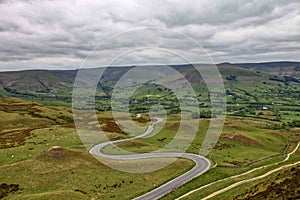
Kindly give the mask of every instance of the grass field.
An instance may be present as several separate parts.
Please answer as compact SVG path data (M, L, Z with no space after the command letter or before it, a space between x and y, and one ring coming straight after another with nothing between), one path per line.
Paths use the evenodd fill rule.
M262 120L239 117L227 117L224 129L218 142L209 155L211 157L220 165L242 165L257 159L271 155L283 152L289 140L297 135L299 131L289 130L271 130L265 127L271 122L266 120ZM173 138L177 132L179 124L177 119L174 117L167 121L164 127L161 131L154 133L152 137L139 139L132 141L117 144L120 148L133 152L141 153L144 152L148 152L160 149L169 143ZM187 152L194 153L199 153L199 150L209 124L209 120L204 119L200 122L200 126L196 135ZM119 154L110 147L104 148L104 152L111 154ZM184 123L189 131L189 127L196 123L196 120L190 120Z
M299 190L298 178L299 172L299 165L295 165L294 168L290 167L286 170L281 170L278 172L273 173L266 177L258 180L243 184L211 198L212 199L273 199L277 198L282 199L297 199L299 195L297 191ZM291 164L299 162L299 149L290 159L289 161L267 167L237 178L228 179L217 183L205 188L206 189L199 190L182 199L201 199L213 193L239 181L246 180L255 177L260 176L274 169L278 168L282 166ZM259 166L269 165L283 160L283 158L280 159L272 160L272 162L263 162L256 166L254 165L252 169ZM179 190L167 196L162 199L173 199L178 196L180 190L184 191L184 188L180 188ZM249 168L245 169L236 174L240 174L247 171L251 169ZM203 185L200 182L199 185ZM190 190L186 190L187 193ZM205 174L208 176L209 173ZM228 176L223 177L227 178Z
M0 98L0 195L8 195L3 199L121 199L130 199L148 191L190 169L194 165L190 160L180 159L163 169L154 172L142 174L132 174L114 170L102 164L90 155L82 143L76 131L71 107L45 105L15 98ZM163 199L173 199L199 186L249 170L255 167L278 161L283 159L283 153L289 141L299 135L299 130L288 123L299 119L298 105L283 104L279 105L269 105L267 112L260 107L253 107L253 112L245 110L250 104L230 97L229 109L223 130L218 142L208 156L213 164L217 163L217 167L190 182L168 195ZM156 129L149 137L119 144L117 145L125 150L138 153L154 151L160 149L172 141L179 127L179 116L175 114L169 114L164 125L157 125ZM132 113L131 118L136 126L131 127L129 122L120 112L116 123L110 111L102 112L98 111L97 116L100 124L109 139L113 140L130 137L144 131L151 120L145 112L140 119ZM266 178L263 183L256 181L250 191L245 187L241 187L221 195L217 199L222 198L229 199L234 196L238 198L246 197L260 193L254 186L269 190L268 180ZM201 119L197 134L186 151L192 153L198 153L211 119ZM226 182L196 194L190 198L197 199L231 183ZM197 124L198 118L182 122L186 131ZM246 85L235 85L235 92L243 99L248 98L242 90ZM109 146L104 149L105 154L120 154L115 148ZM277 156L247 166L251 161L277 154ZM92 140L88 145L92 147L98 140ZM237 114L241 109L246 111L243 116ZM210 107L202 107L202 111L209 111ZM97 122L90 122L89 126L94 126ZM295 156L294 160L299 160L299 156ZM255 97L250 100L256 102ZM237 107L236 102L241 102ZM239 168L229 168L234 166Z
M80 140L73 125L69 120L72 118L68 108L60 107L47 107L16 99L1 99L2 116L1 123L0 175L1 183L11 184L15 184L19 185L19 190L9 194L6 199L102 199L129 199L158 185L182 173L193 165L192 161L181 159L164 169L150 173L140 174L132 174L114 170L100 163L87 152ZM4 126L6 123L19 125L11 127ZM103 117L110 114L98 114Z

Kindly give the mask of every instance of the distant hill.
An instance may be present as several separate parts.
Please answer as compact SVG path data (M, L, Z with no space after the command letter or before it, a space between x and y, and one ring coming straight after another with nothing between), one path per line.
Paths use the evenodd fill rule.
M244 68L263 72L274 75L279 76L291 76L298 79L300 78L300 62L290 62L283 61L279 62L274 62L254 63L243 63L233 64Z
M5 72L0 72L0 87L7 90L25 92L45 92L54 89L65 88L72 84L73 84L75 76L76 76L77 70L63 70L59 71L39 70L29 70L27 71Z
M299 99L300 95L299 91L300 83L300 62L269 62L267 63L237 63L239 64L223 63L217 65L217 66L223 78L226 88L227 93L234 96L232 103L249 101L256 102L267 102L268 100L263 98L283 99L279 95L288 95L292 98L282 102L295 102L291 99ZM0 72L0 95L14 97L19 97L40 102L47 104L54 105L70 104L74 81L78 70L26 70L28 71L5 72ZM120 78L124 74L133 67L112 67L107 69L99 82L96 96L100 99L106 99L110 97L114 85ZM198 88L198 94L202 93L203 100L205 95L204 81L196 70L190 65L169 65L174 69L180 72L194 87ZM158 67L157 70L148 71L159 77L159 82L169 81L178 82L183 78L175 74L166 74L166 72ZM149 90L139 92L140 95L146 94ZM152 87L151 91L155 93Z
M32 92L45 92L51 90L63 89L72 87L76 76L77 70L28 70L26 71L0 72L0 88L9 90L9 91ZM236 64L224 63L217 65L221 73L224 77L226 82L226 76L234 75L235 76L243 77L247 76L256 79L257 75L256 71L278 76L280 77L289 76L299 79L300 77L300 62L268 62L264 63L240 63ZM114 68L108 68L108 69L102 79L103 82L115 82L127 71L132 67L116 67ZM185 75L187 79L192 83L194 79L199 80L199 78L194 72L191 65L169 65L173 68Z

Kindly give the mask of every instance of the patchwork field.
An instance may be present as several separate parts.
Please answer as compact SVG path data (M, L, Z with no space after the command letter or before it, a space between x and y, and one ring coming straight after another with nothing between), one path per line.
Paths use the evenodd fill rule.
M186 171L194 165L191 160L180 159L163 169L154 172L142 174L132 174L114 170L102 164L89 154L83 145L74 126L72 113L70 108L57 106L47 106L18 99L10 98L1 98L0 106L1 110L0 137L0 186L1 197L7 199L129 199L146 192ZM271 128L282 122L247 117L228 116L221 136L219 141L209 155L213 165L216 161L217 166L202 176L185 185L163 199L172 199L202 185L237 174L244 172L255 167L282 160L286 152L290 152L298 140L291 140L299 135L299 128L277 129ZM170 142L176 133L179 124L177 115L169 115L163 127L158 125L157 130L149 137L119 144L122 149L134 152L147 152L157 150ZM111 140L129 137L126 133L118 127L110 112L98 112L99 124ZM195 139L186 152L197 153L209 124L210 119L202 119ZM132 116L136 124L141 126L143 131L149 123L149 116L143 114L141 118L136 118ZM249 192L245 187L234 192L237 197L249 196ZM183 125L188 129L196 123L194 118ZM119 153L112 148L108 147L103 150L108 153ZM230 181L221 184L218 188L231 182ZM299 154L295 154L295 160L299 159ZM207 194L215 189L205 190ZM252 189L255 193L259 196L260 192ZM267 192L269 187L267 184L264 187ZM285 183L278 183L280 188Z

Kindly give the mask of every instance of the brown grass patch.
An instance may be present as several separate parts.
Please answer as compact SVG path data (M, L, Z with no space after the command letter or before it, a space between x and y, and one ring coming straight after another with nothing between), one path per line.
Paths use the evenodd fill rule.
M137 122L140 123L146 123L151 121L148 117L148 119L141 117L137 118L132 118L132 120Z
M129 141L122 144L123 147L139 147L144 146L148 146L150 145L142 142L136 141Z
M176 123L166 124L165 126L166 130L175 131L177 131L180 125L180 122L174 122Z
M300 142L300 136L299 136L295 138L294 138L292 142Z
M261 117L269 119L275 119L278 117L276 116L275 116L273 112L268 110L255 110L255 114L258 115L260 114L258 113L262 113L262 115L260 115Z
M26 129L24 130L18 130L10 131L0 132L0 149L4 149L11 148L23 145L25 144L25 139L31 135L31 131L35 129Z
M102 130L106 132L108 132L119 133L123 135L127 135L127 133L122 130L115 122L114 119L108 118L101 118L99 122Z
M0 184L0 199L5 198L3 197L7 196L8 193L11 193L19 190L19 185L17 184L11 184L4 183Z
M241 126L237 125L227 125L226 127L238 130L247 130L247 129Z
M242 163L238 161L232 161L224 160L223 162L234 166L239 165Z
M226 139L233 141L234 141L245 144L250 145L260 146L260 147L264 146L264 145L260 143L260 142L256 140L241 134L235 132L231 134L225 134L221 135L221 138Z
M218 143L214 145L213 149L220 150L231 148L236 146L232 144L229 144L217 142Z

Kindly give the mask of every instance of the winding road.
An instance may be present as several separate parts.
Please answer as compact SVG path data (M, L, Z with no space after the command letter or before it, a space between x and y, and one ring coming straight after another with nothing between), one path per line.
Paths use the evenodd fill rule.
M109 145L110 145L140 138L144 137L152 133L156 124L163 122L163 118L156 118L156 121L149 125L147 129L143 134L130 138L113 141L110 141L99 144L91 148L89 152L94 155L106 158L120 160L129 160L149 158L168 157L185 158L195 161L195 166L191 170L176 178L141 196L133 199L136 200L153 200L158 199L164 196L169 193L173 190L179 187L197 177L209 170L210 166L210 161L204 157L196 154L184 153L148 153L125 155L111 155L103 154L100 150Z

